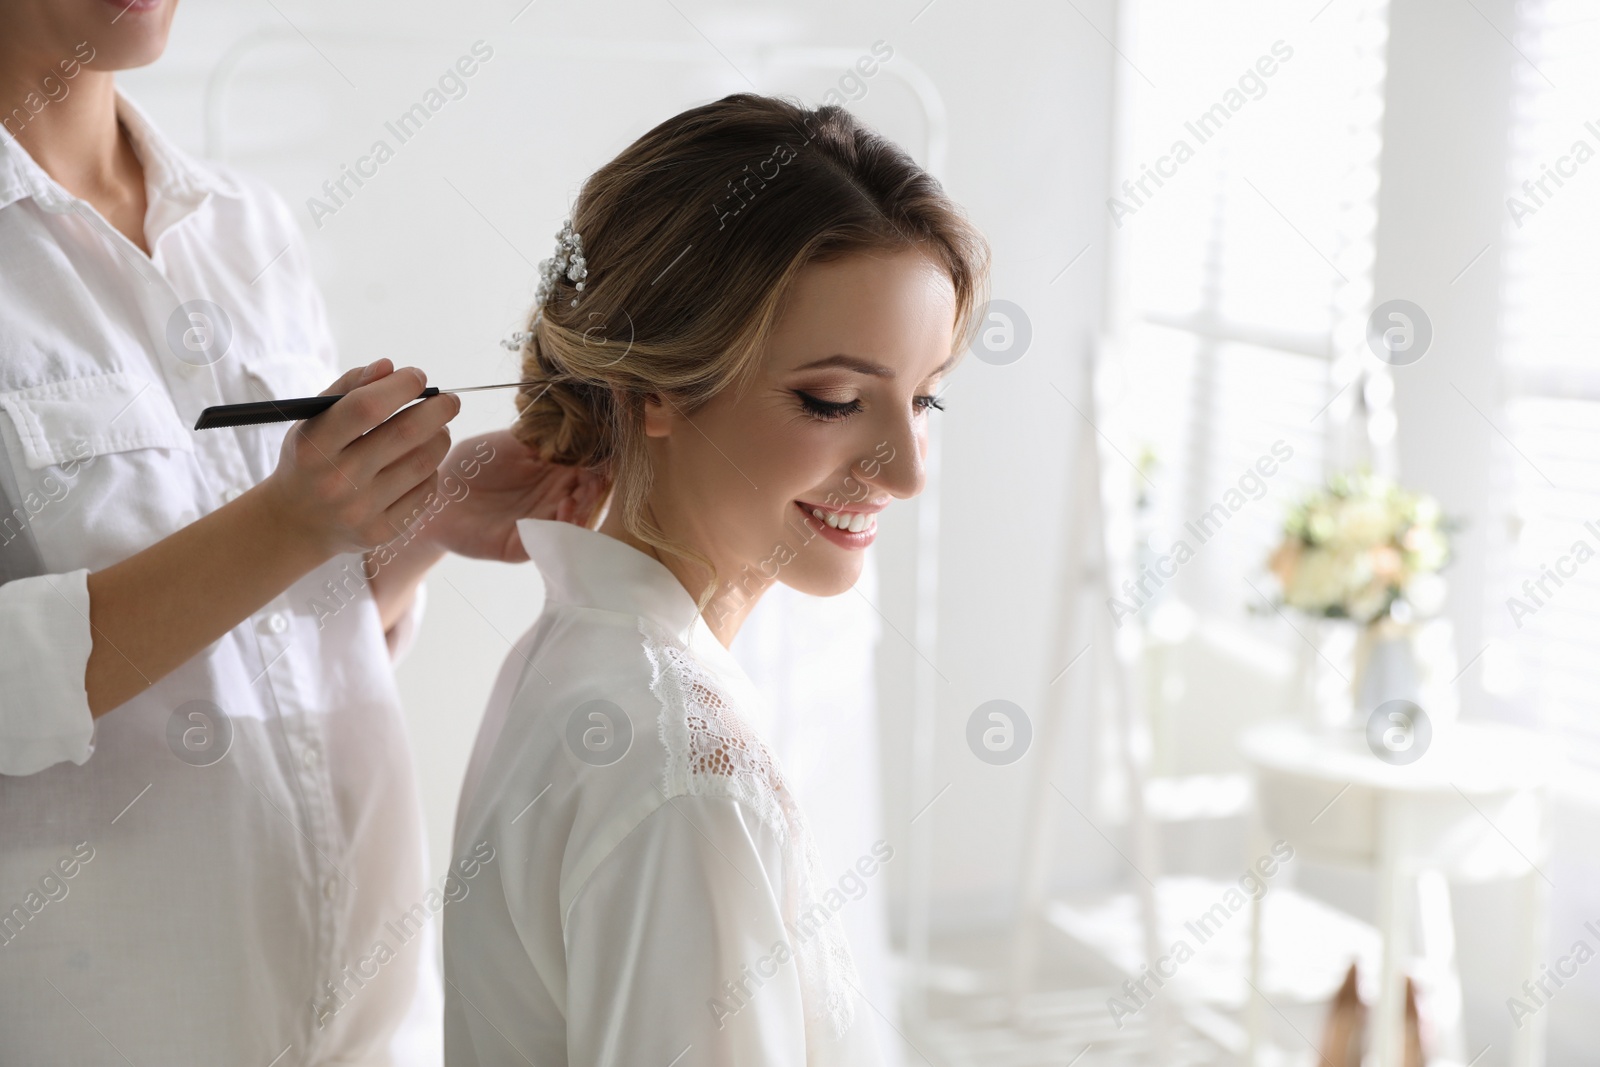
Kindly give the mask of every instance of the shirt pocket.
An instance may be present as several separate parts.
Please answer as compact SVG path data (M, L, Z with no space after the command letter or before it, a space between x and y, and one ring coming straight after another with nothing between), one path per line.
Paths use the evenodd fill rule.
M318 395L334 381L339 372L308 351L282 349L241 356L244 371L253 379L251 392L264 391L265 395L252 395L251 400L294 398Z
M13 548L18 539L35 547L42 566L51 573L84 567L93 569L122 560L198 517L194 502L198 478L192 439L163 386L141 375L114 370L0 393L0 419L15 435L0 435L15 489L0 494L0 543Z
M317 396L339 375L308 351L278 349L240 356L245 378L246 400L255 402ZM258 451L250 460L259 477L263 477L276 467L283 439L292 422L262 423L250 429L256 432L241 436L241 443L253 442Z
M0 409L9 415L21 443L23 464L29 470L72 465L100 455L142 448L162 448L193 453L193 444L165 392L146 379L123 372L112 372L55 382L0 394Z

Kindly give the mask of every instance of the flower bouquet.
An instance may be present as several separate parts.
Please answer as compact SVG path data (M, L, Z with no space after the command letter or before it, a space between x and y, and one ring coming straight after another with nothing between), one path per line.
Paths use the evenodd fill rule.
M1284 539L1268 560L1268 567L1280 583L1283 603L1312 616L1349 619L1368 626L1387 618L1402 623L1435 613L1443 603L1444 585L1438 573L1450 561L1448 527L1433 497L1408 491L1379 476L1362 472L1337 476L1291 509L1284 526Z
M1284 537L1266 563L1280 585L1281 603L1313 617L1347 620L1359 627L1355 645L1355 676L1352 681L1352 710L1362 719L1386 699L1417 699L1418 673L1413 644L1415 621L1435 614L1443 604L1446 586L1439 573L1450 560L1449 524L1433 497L1404 489L1386 478L1364 471L1339 475L1291 508L1284 525Z

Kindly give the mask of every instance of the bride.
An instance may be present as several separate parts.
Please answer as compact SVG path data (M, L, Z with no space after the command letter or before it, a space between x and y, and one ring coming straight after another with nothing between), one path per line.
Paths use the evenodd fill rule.
M526 378L513 433L552 461L601 471L613 488L596 524L523 519L519 532L546 585L544 610L504 664L477 740L458 810L454 853L474 857L469 891L444 911L448 1064L848 1065L878 1063L870 1020L838 918L840 872L821 872L806 824L769 750L748 724L761 698L728 650L754 603L776 581L813 596L839 595L856 581L882 509L921 491L928 414L963 342L988 269L985 243L936 183L901 150L834 106L812 111L778 99L739 94L685 112L651 130L586 181L539 289L523 344ZM865 856L850 870L862 873L888 856Z

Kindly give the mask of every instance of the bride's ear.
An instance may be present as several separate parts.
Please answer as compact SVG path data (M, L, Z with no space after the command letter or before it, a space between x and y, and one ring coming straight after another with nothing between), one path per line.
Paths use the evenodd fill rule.
M643 427L646 437L666 437L671 433L677 420L676 406L664 401L661 395L656 393L649 393L644 396L643 405Z

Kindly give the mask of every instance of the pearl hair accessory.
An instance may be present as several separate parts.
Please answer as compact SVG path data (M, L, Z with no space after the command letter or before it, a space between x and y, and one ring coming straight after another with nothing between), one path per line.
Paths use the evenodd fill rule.
M541 279L535 293L535 305L542 308L548 298L556 289L563 274L575 284L575 288L581 293L587 273L586 261L582 244L581 235L575 232L570 219L563 223L562 229L557 234L557 245L554 257L540 262ZM578 299L575 295L570 306L576 306Z

